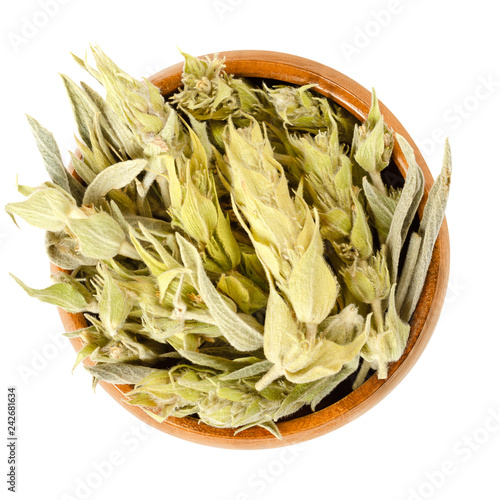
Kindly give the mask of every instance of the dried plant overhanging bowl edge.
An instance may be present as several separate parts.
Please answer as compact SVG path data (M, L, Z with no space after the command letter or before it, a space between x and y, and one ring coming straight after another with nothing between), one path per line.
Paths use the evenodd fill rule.
M144 422L168 434L200 444L235 449L255 449L279 447L297 443L318 437L344 425L358 417L375 405L395 388L417 361L429 341L437 322L444 302L449 274L449 238L446 219L444 219L436 242L423 291L411 321L411 330L407 346L400 360L390 365L387 379L379 380L375 374L360 387L336 403L312 414L282 422L277 424L282 436L282 441L277 439L264 429L257 427L251 428L234 435L234 429L218 429L199 422L193 417L177 418L171 417L160 424L138 407L129 405L124 401L129 387L100 382L105 391L131 413ZM278 52L244 50L218 53L226 59L226 71L238 77L252 77L277 80L300 85L315 83L318 92L341 105L359 119L365 119L370 107L371 93L359 84L335 70L311 60ZM418 210L420 218L433 180L432 176L420 152L407 132L397 119L380 101L381 111L388 126L406 138L415 151L416 159L424 174L425 180L424 196ZM168 96L180 86L183 63L179 63L157 73L148 79L161 89L163 96ZM59 308L59 313L66 331L72 331L87 326L83 314L71 314ZM399 146L395 143L393 159L404 178L408 167ZM80 338L70 339L74 348L78 350L83 346ZM52 272L58 270L57 266L51 265ZM84 364L93 364L87 358Z

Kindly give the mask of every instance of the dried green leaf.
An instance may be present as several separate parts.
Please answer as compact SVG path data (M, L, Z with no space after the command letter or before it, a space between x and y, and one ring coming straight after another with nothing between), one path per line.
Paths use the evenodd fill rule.
M130 160L115 164L107 168L98 174L87 188L83 200L83 205L98 204L102 198L112 189L120 189L130 184L146 167L148 163L147 160Z
M410 239L408 248L402 271L396 287L396 309L398 313L401 313L401 309L405 298L406 298L410 284L414 276L415 268L420 252L422 240L421 236L417 233L412 233Z
M153 373L161 371L153 368L143 366L124 363L117 363L101 364L101 363L94 366L86 366L85 369L95 377L98 379L114 384L140 384L143 379Z
M69 173L64 166L59 149L53 135L43 127L33 117L27 116L28 120L37 144L38 149L43 159L47 171L52 181L74 197L76 201L80 203L83 197L84 189Z
M413 276L409 286L408 291L401 309L401 316L404 321L408 322L415 309L424 285L435 242L437 238L443 220L448 198L452 167L450 146L446 140L442 170L431 189L425 206L423 215L419 230L419 234L422 238L422 242L418 259L414 269Z
M236 313L230 308L211 282L205 272L201 258L196 248L181 236L177 233L177 240L180 248L183 261L185 266L193 272L199 293L221 331L231 345L239 350L246 351L251 351L257 349L263 345L263 337L261 332L256 329L258 325L257 322L250 323L251 316L244 316Z
M54 232L61 231L66 227L66 218L76 206L74 199L59 188L43 186L36 190L25 200L20 202L8 203L5 207L6 212L13 218L14 215L20 216L27 222L33 226Z
M408 168L403 189L402 189L398 204L395 210L387 238L386 243L386 252L388 265L391 275L391 283L396 283L397 277L400 254L409 229L417 211L418 206L422 197L425 183L421 169L416 162L413 150L406 140L397 133L397 140L408 163Z
M97 345L90 343L85 345L79 350L79 351L74 365L72 369L72 373L73 373L75 369L82 361L93 353L98 347Z
M221 357L213 356L197 352L184 350L182 349L178 351L184 358L190 361L195 364L215 369L224 372L232 372L241 368L243 364L240 362L229 360Z
M11 275L20 286L32 297L36 298L41 301L55 305L71 313L77 313L85 311L95 312L95 305L88 302L85 296L84 296L69 283L56 283L44 289L34 289L27 286L18 278L11 274Z
M119 251L125 240L125 234L117 222L108 213L102 212L91 215L87 218L78 219L70 218L67 222L69 228L78 241L80 252L88 258L101 259L109 259L114 257Z
M241 380L257 376L262 374L268 371L272 367L272 363L267 360L262 361L258 361L248 366L238 369L227 374L221 377L220 379L225 381L234 380Z

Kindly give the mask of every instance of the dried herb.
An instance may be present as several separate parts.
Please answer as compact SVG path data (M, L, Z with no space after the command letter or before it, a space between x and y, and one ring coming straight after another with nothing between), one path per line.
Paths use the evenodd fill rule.
M78 131L79 156L72 154L72 163L81 183L65 170L55 138L34 119L28 118L51 181L35 188L18 186L26 200L5 205L7 212L47 231L46 248L51 261L67 271L53 275L54 285L35 291L15 278L28 294L72 312L83 312L89 326L66 335L83 341L75 366L87 357L95 364L87 367L95 384L100 380L133 386L126 399L158 420L194 415L211 426L243 429L257 424L279 437L276 421L308 405L313 409L345 379L355 377L354 387L361 385L371 367L384 379L390 363L398 360L404 351L410 330L408 323L421 293L449 191L451 159L448 143L442 172L430 192L417 233L411 234L405 262L400 258L423 193L424 178L409 144L398 134L396 138L409 165L403 189L385 186L380 172L390 164L395 135L382 117L375 92L367 119L362 124L342 108L316 93L313 86L261 85L226 74L223 58L198 59L186 54L181 88L166 100L149 81L135 79L116 66L98 47L91 47L96 67L75 56L76 61L101 83L107 93L105 98L85 84L79 86L63 75Z

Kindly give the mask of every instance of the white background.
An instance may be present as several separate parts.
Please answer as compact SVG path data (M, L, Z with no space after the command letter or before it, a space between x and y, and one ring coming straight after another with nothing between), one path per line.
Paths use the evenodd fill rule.
M230 451L196 445L147 429L99 389L93 394L89 377L81 367L70 374L75 355L67 340L60 338L62 328L55 308L29 299L8 275L9 270L34 287L48 286L49 269L43 248L43 233L20 222L20 231L3 212L0 216L2 377L0 413L6 413L7 385L18 386L18 493L19 499L198 498L216 500L328 498L393 500L500 498L499 469L500 458L499 311L498 220L500 75L498 13L492 1L381 0L370 2L236 0L171 2L163 1L107 1L47 0L48 15L43 15L43 0L2 1L1 14L1 204L22 198L15 191L16 174L21 184L37 185L47 178L23 113L32 114L57 136L62 151L74 149L72 116L58 72L95 84L73 62L69 51L83 55L90 42L97 43L121 66L136 77L146 76L182 60L175 46L195 55L234 49L262 49L282 51L316 60L344 73L368 88L375 87L378 95L417 141L434 177L440 169L444 136L450 136L454 161L451 196L447 212L451 241L451 277L445 306L431 342L410 374L388 397L361 418L330 434L288 450ZM0 491L6 491L7 448L2 444ZM115 458L112 469L101 464Z

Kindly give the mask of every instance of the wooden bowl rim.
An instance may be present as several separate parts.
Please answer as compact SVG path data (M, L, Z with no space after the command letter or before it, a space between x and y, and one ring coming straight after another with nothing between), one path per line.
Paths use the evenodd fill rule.
M234 435L234 429L220 429L209 426L192 417L177 418L171 417L161 424L138 407L129 405L125 401L129 386L114 385L104 382L99 383L114 399L136 417L157 429L174 436L205 445L236 449L254 449L271 448L289 445L315 438L342 426L360 416L386 396L400 383L418 359L429 341L437 322L444 302L449 274L449 235L445 218L441 227L434 249L427 277L421 297L411 321L411 330L407 346L400 360L390 365L387 380L378 380L375 374L360 387L337 402L315 413L278 423L278 427L282 435L282 440L278 440L267 431L258 427L251 428ZM219 53L226 61L226 71L238 77L251 77L276 80L300 85L315 83L317 91L341 105L361 120L368 114L371 101L371 93L359 84L336 70L312 60L284 53L268 51L240 50ZM425 161L413 140L393 114L379 101L381 111L387 124L396 132L405 137L414 149L416 158L425 176L425 193L418 210L420 217L431 186L434 181ZM182 62L156 73L150 79L166 97L181 85ZM71 314L59 308L59 313L67 332L88 326L83 314ZM396 142L392 158L405 178L408 166L400 149ZM70 339L76 351L83 346L82 340ZM60 270L51 263L51 272ZM94 364L86 359L85 364Z

